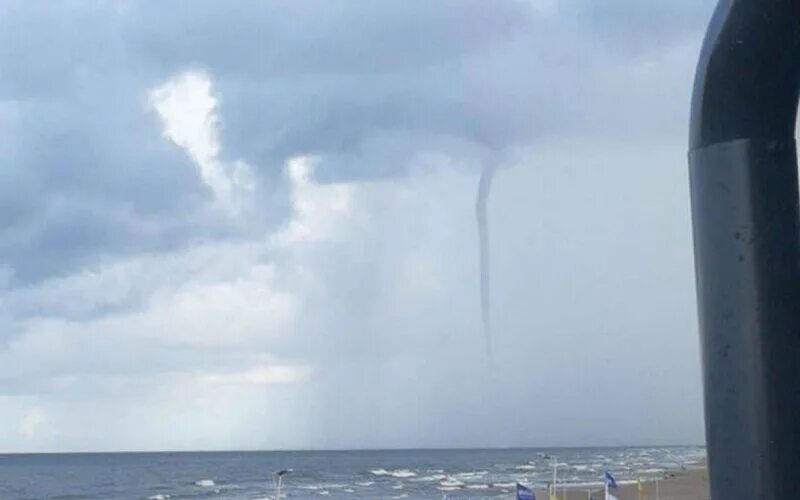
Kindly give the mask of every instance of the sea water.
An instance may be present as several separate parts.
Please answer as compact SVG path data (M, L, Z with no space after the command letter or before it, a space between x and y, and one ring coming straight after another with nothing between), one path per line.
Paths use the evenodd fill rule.
M172 453L109 453L0 455L0 500L30 499L148 499L155 500L200 498L217 499L275 499L275 471L289 469L282 479L282 498L297 499L444 499L514 498L513 492L516 482L541 489L552 480L553 463L558 463L559 480L574 485L601 485L604 472L609 470L620 482L663 476L666 471L692 466L704 461L705 451L702 447L637 447L633 448L561 448L351 451L209 452Z

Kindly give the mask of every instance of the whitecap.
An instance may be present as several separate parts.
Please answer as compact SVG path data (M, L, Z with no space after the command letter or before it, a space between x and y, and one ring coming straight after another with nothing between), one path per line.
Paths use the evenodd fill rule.
M389 475L396 478L407 478L414 477L418 474L408 469L397 469L399 470L389 471Z
M417 477L412 479L410 479L410 481L415 482L424 482L439 481L448 477L444 474L435 474L433 475Z
M464 472L453 474L454 477L465 480L476 479L481 477L487 474L487 471L473 471L471 472Z
M440 485L446 487L455 487L457 488L462 486L465 484L457 479L456 479L452 477L448 477L440 482Z
M215 482L211 479L202 479L200 480L199 480L194 483L196 486L207 487L211 487L215 486Z
M376 476L391 476L397 478L407 478L414 477L418 474L408 469L403 469L389 470L381 468L377 469L370 470L370 473Z

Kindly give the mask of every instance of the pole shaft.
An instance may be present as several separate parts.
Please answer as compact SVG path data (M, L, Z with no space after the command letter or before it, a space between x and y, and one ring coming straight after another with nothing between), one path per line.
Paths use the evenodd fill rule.
M769 500L800 498L800 333L800 242L796 155L794 133L800 76L800 0L719 0L699 61L692 104L691 149L689 154L696 279L704 382L707 450L711 495L714 500L745 498Z

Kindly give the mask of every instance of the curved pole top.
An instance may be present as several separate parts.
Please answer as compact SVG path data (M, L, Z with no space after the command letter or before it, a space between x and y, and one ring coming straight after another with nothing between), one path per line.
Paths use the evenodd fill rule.
M798 93L800 86L800 0L720 0L712 18L699 60L693 94L690 133L690 146L692 150L718 143L741 139L785 140L793 138L797 113Z

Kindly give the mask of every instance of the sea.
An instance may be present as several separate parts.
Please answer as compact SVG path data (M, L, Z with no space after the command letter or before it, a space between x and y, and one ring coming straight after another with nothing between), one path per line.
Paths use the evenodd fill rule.
M620 482L662 477L668 472L702 464L705 459L705 448L696 446L675 447L553 448L418 450L221 452L28 454L0 455L0 500L47 499L57 500L102 499L138 500L193 499L276 499L278 494L277 471L287 471L280 476L280 499L432 499L443 500L514 499L516 483L543 489L552 479L555 464L559 481L573 487L601 487L603 474L608 471Z

